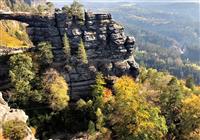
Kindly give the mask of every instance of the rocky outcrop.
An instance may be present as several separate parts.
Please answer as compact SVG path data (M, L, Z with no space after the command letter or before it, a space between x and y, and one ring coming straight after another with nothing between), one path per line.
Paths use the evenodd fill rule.
M13 109L8 106L7 101L6 103L2 97L2 93L0 91L0 113L1 111L0 116L0 132L3 131L2 128L2 124L7 121L13 120L25 122L26 124L26 122L28 118L28 117L23 110L17 109ZM32 133L30 128L28 126L27 129L28 134L26 138L23 140L34 140L34 137Z
M95 82L95 78L96 68L88 64L81 64L77 62L75 62L73 66L65 66L65 70L62 73L62 75L64 75L65 80L68 81L69 86L70 88L70 92L71 100L75 100L75 101L81 98L86 98L90 97L91 89L91 84L92 86Z
M35 45L39 42L43 41L47 41L51 42L53 46L54 60L53 66L62 72L70 86L71 95L75 98L88 96L90 89L92 83L93 83L96 71L101 71L104 75L108 76L120 76L124 74L129 74L133 76L133 77L137 77L138 73L138 66L134 59L133 54L133 49L135 42L134 37L130 37L125 35L123 26L113 20L110 14L95 14L88 12L85 13L85 20L83 21L79 20L76 16L69 20L67 13L58 12L54 14L56 15L48 16L33 15L29 13L0 13L0 19L4 19L17 20L29 24L27 31L30 37ZM63 49L62 39L65 33L66 33L69 39L71 46L72 53L72 57L71 64L73 64L72 69L68 70L63 69L66 64ZM74 61L73 57L75 57L77 53L78 45L81 39L83 40L86 49L89 62L88 65L82 65ZM91 72L90 68L94 68Z

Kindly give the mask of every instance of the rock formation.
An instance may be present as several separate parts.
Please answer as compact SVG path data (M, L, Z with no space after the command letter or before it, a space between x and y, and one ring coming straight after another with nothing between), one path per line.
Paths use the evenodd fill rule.
M70 19L66 13L56 12L55 15L47 16L33 15L29 13L0 13L0 19L15 20L29 24L27 31L31 39L35 45L42 41L47 41L51 42L53 46L54 60L53 66L57 68L62 72L65 77L71 88L71 93L72 97L79 97L88 96L87 94L90 90L90 86L94 81L96 71L100 71L106 76L120 76L124 74L129 74L133 76L133 77L137 77L138 73L138 66L134 59L133 54L133 46L135 42L134 37L125 36L124 30L123 26L119 24L113 20L110 14L95 14L87 12L85 14L85 20L79 20L76 16ZM65 33L66 33L70 41L72 53L71 63L74 65L64 70L63 68L65 64L65 58L64 53L62 48L63 46L62 39ZM87 53L89 61L88 65L84 65L77 62L74 58L76 56L78 45L81 39L84 41L85 46Z
M0 113L1 111L0 116L0 132L3 131L2 128L2 124L7 121L14 120L16 120L21 121L26 123L26 122L28 118L28 117L23 110L17 109L13 109L9 107L7 103L6 103L2 97L2 93L0 91ZM27 140L34 140L34 137L32 133L30 128L28 126L27 129L28 134L26 138L24 139Z

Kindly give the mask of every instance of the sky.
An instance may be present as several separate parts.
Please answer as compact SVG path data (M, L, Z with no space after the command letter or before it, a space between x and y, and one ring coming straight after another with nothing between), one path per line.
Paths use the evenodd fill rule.
M200 0L78 0L81 2L104 2L102 3L109 2L196 2L200 3ZM55 3L69 2L71 2L74 0L47 0Z

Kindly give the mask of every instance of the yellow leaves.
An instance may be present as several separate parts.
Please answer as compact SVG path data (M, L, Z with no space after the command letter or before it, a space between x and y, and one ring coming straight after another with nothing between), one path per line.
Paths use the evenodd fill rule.
M182 101L182 117L183 119L181 128L182 130L183 137L187 137L185 138L189 139L188 136L190 135L194 135L192 134L196 135L198 134L199 136L199 133L195 133L196 130L200 128L200 95L198 95L192 94L192 95L186 98Z
M8 27L4 27L3 23L1 21L0 24L0 47L16 48L27 47L28 47L26 43L25 42L18 39L16 37L12 36L7 32L6 33L6 28L11 28L10 31L13 32L18 31L19 29L17 30L15 29L20 27L14 27L17 25L12 22L6 22L6 26L10 26Z
M137 94L139 89L139 85L138 84L134 82L133 78L132 78L128 76L122 76L121 78L117 79L115 84L114 85L114 89L116 93L117 94L119 94L116 96L124 94L124 96L129 97L133 95L133 94Z
M36 134L36 130L37 132L36 128L32 127L30 127L31 131L34 137Z
M192 94L191 96L187 98L182 101L183 103L183 111L185 112L190 111L191 113L192 109L194 111L199 111L195 113L199 113L198 114L200 118L200 96L198 95Z
M67 106L68 103L66 102L69 100L68 96L65 95L67 95L68 87L63 77L56 77L55 81L51 84L50 85L50 90L52 94L51 95L49 101L50 99L50 106L54 109L58 108L62 108L66 106Z
M12 48L25 47L27 46L25 45L24 45L23 41L18 40L18 39L11 36L6 32L1 29L0 30L0 46Z
M54 69L50 69L45 73L45 77L43 81L44 85L45 83L45 88L47 92L48 90L48 101L50 105L50 107L54 110L61 110L65 108L68 105L69 97L67 94L68 90L68 86L64 78L57 73Z
M110 116L112 125L114 126L113 129L123 137L129 139L143 138L146 139L160 139L166 134L167 130L166 122L165 121L164 117L160 116L160 111L158 108L154 107L147 103L144 97L144 95L139 93L140 86L139 84L134 82L134 81L131 77L127 76L122 76L121 78L117 79L115 84L114 85L114 90L116 95L113 104L114 111Z

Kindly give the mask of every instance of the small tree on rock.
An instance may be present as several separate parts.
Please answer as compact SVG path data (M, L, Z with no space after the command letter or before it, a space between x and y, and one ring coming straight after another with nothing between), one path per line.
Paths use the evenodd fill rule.
M65 32L63 39L63 50L68 60L70 58L71 54L71 50L68 37L67 36Z
M78 48L78 58L83 64L87 64L88 63L87 54L82 40L81 40L79 45Z
M15 120L11 120L9 121L5 121L7 122L3 123L3 135L5 138L9 138L11 140L21 140L28 136L28 131L26 123L25 123L21 121Z
M39 61L41 64L41 65L45 66L50 64L54 61L53 60L52 45L48 42L42 42L38 44L38 54L37 52Z

